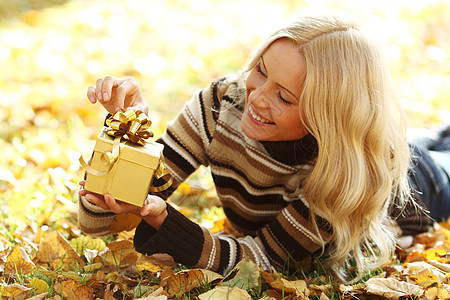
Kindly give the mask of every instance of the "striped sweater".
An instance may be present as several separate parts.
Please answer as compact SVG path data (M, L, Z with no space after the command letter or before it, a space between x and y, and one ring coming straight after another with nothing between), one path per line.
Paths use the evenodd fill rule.
M143 220L137 228L134 239L136 249L145 254L167 253L173 256L176 261L190 267L205 268L226 274L235 264L245 257L249 257L265 269L283 269L287 260L291 263L298 262L321 250L332 237L332 229L329 223L320 216L316 215L317 229L310 221L310 213L307 202L302 196L302 183L313 167L315 140L308 135L297 143L304 152L294 159L289 152L291 142L259 142L248 138L240 128L240 121L243 111L243 105L239 98L245 94L231 77L216 80L208 87L198 92L170 124L159 142L165 145L164 152L166 166L174 176L174 185L162 197L167 198L174 189L198 168L202 165L210 167L218 197L229 221L236 230L243 233L244 237L238 238L226 235L217 235L191 221L171 206L167 206L168 216L157 232ZM108 233L110 220L113 215L81 199L79 207L79 221L82 230L87 233L99 235ZM276 150L287 143L286 152Z

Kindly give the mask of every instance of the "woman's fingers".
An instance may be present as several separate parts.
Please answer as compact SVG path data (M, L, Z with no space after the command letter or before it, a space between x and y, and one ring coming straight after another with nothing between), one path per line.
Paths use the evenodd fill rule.
M87 92L87 97L91 103L95 104L97 100L95 92L96 87L94 86L89 86Z
M105 194L104 199L110 210L117 214L122 213L129 213L138 214L140 209L140 207L127 203L119 201L116 201L114 197L108 194Z
M163 213L166 209L166 204L164 200L159 197L151 195L149 195L146 200L145 199L144 205L140 211L140 215L143 216L157 216Z
M106 203L104 199L101 195L97 195L92 193L88 193L84 196L86 200L102 208L103 209L108 210L110 209Z

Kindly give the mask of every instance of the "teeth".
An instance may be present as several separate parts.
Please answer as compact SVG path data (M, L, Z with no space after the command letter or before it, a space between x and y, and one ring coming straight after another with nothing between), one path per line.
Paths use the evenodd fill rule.
M272 123L272 122L266 119L262 118L254 112L251 106L249 107L249 111L252 117L258 121L264 123Z

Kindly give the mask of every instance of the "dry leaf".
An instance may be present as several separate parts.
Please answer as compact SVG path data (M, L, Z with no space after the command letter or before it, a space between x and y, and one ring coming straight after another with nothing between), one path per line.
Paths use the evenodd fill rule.
M31 287L35 292L40 294L43 293L47 292L49 290L49 286L48 285L45 281L38 278L34 278L30 281L29 285L30 289Z
M429 288L425 291L424 296L426 299L427 300L446 300L450 299L450 293L445 288L441 287L432 287L430 288Z
M133 214L119 214L117 215L116 215L112 222L110 226L110 229L111 233L117 233L123 231L129 231L137 227L141 220L142 219Z
M101 269L103 267L103 263L92 263L94 264L90 264L83 267L83 270L86 272L95 272L97 270Z
M202 294L198 296L200 300L221 300L225 299L230 300L239 300L252 299L246 290L241 289L237 287L219 286Z
M422 288L416 285L411 284L406 282L402 282L397 280L393 278L371 278L365 283L367 293L385 297L389 299L398 299L401 297L413 297L420 296L423 292Z
M422 253L427 256L428 261L433 260L439 260L441 256L447 254L447 249L446 249L443 247L438 247L440 248L435 248L426 250Z
M28 255L23 248L17 245L13 250L7 257L7 260L5 266L4 273L11 274L17 273L19 275L28 274L37 267L31 260Z
M450 273L450 264L446 263L446 264L433 260L428 262L430 263L429 264L443 271L443 272Z
M326 294L322 292L320 296L319 300L330 300L330 299Z
M106 248L106 244L105 243L102 239L98 238L93 239L92 237L83 235L78 237L71 240L70 244L76 251L80 256L84 254L87 249L92 250L98 250L99 252Z
M274 281L268 284L271 286L271 287L279 291L283 291L287 293L294 293L297 295L295 296L304 297L308 297L310 293L309 289L308 289L306 281L303 280L289 281L285 279L280 277L281 278L278 278Z
M154 254L150 256L144 255L141 256L143 257L139 257L138 261L143 262L150 263L154 265L159 267L160 269L169 268L173 268L177 265L176 264L172 256L162 253L157 253L159 254Z
M39 294L32 297L25 299L28 300L43 300L47 298L48 294L48 292L44 292L44 293Z
M437 276L432 273L429 269L424 269L418 273L410 276L410 278L414 280L417 284L425 288L431 285L439 287L442 284L439 282L437 282Z
M238 287L247 290L251 289L258 286L259 281L260 271L257 265L252 261L248 258L245 258L238 263L234 268L222 281L219 285L221 286Z
M138 258L141 254L136 251L132 242L130 241L124 240L122 241L112 242L107 245L108 250L104 258L104 261L106 264L121 268L126 267L131 265L135 265Z
M27 298L28 294L28 292L32 289L16 283L15 284L5 285L1 285L0 288L0 294L1 298L5 297L9 297L13 299L18 299L18 300Z
M427 262L428 261L427 256L423 253L415 251L412 252L412 253L407 256L404 262L405 264L407 263L414 262L423 261Z
M143 271L145 270L150 272L155 273L161 270L162 268L162 266L155 264L153 259L150 257L145 255L141 255L137 260L136 263L136 267L139 271Z
M402 272L406 275L415 275L425 270L428 270L437 277L437 280L443 282L446 280L446 276L439 269L434 267L430 264L425 262L416 262L414 263L410 263L406 264L406 268L404 272Z
M177 273L170 276L165 280L164 288L165 292L170 296L168 297L179 296L199 286L202 282L204 277L202 271L198 269L193 269L191 270L185 270Z
M55 284L54 289L57 293L62 293L64 299L73 300L85 300L94 299L94 293L92 288L88 286L70 279L67 279Z
M49 263L53 269L61 268L67 270L74 266L78 266L83 267L85 263L78 254L69 243L58 231L54 231L46 236L40 243L39 250L36 255L37 259L42 263Z

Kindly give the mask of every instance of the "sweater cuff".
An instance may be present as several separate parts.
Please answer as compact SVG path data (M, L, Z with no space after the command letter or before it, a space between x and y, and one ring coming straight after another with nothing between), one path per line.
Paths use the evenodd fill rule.
M134 244L137 251L149 255L160 253L165 253L171 255L175 261L189 267L195 266L197 264L202 252L204 239L203 232L200 226L190 220L167 203L167 209L168 215L158 231L142 220L137 228L134 239Z

